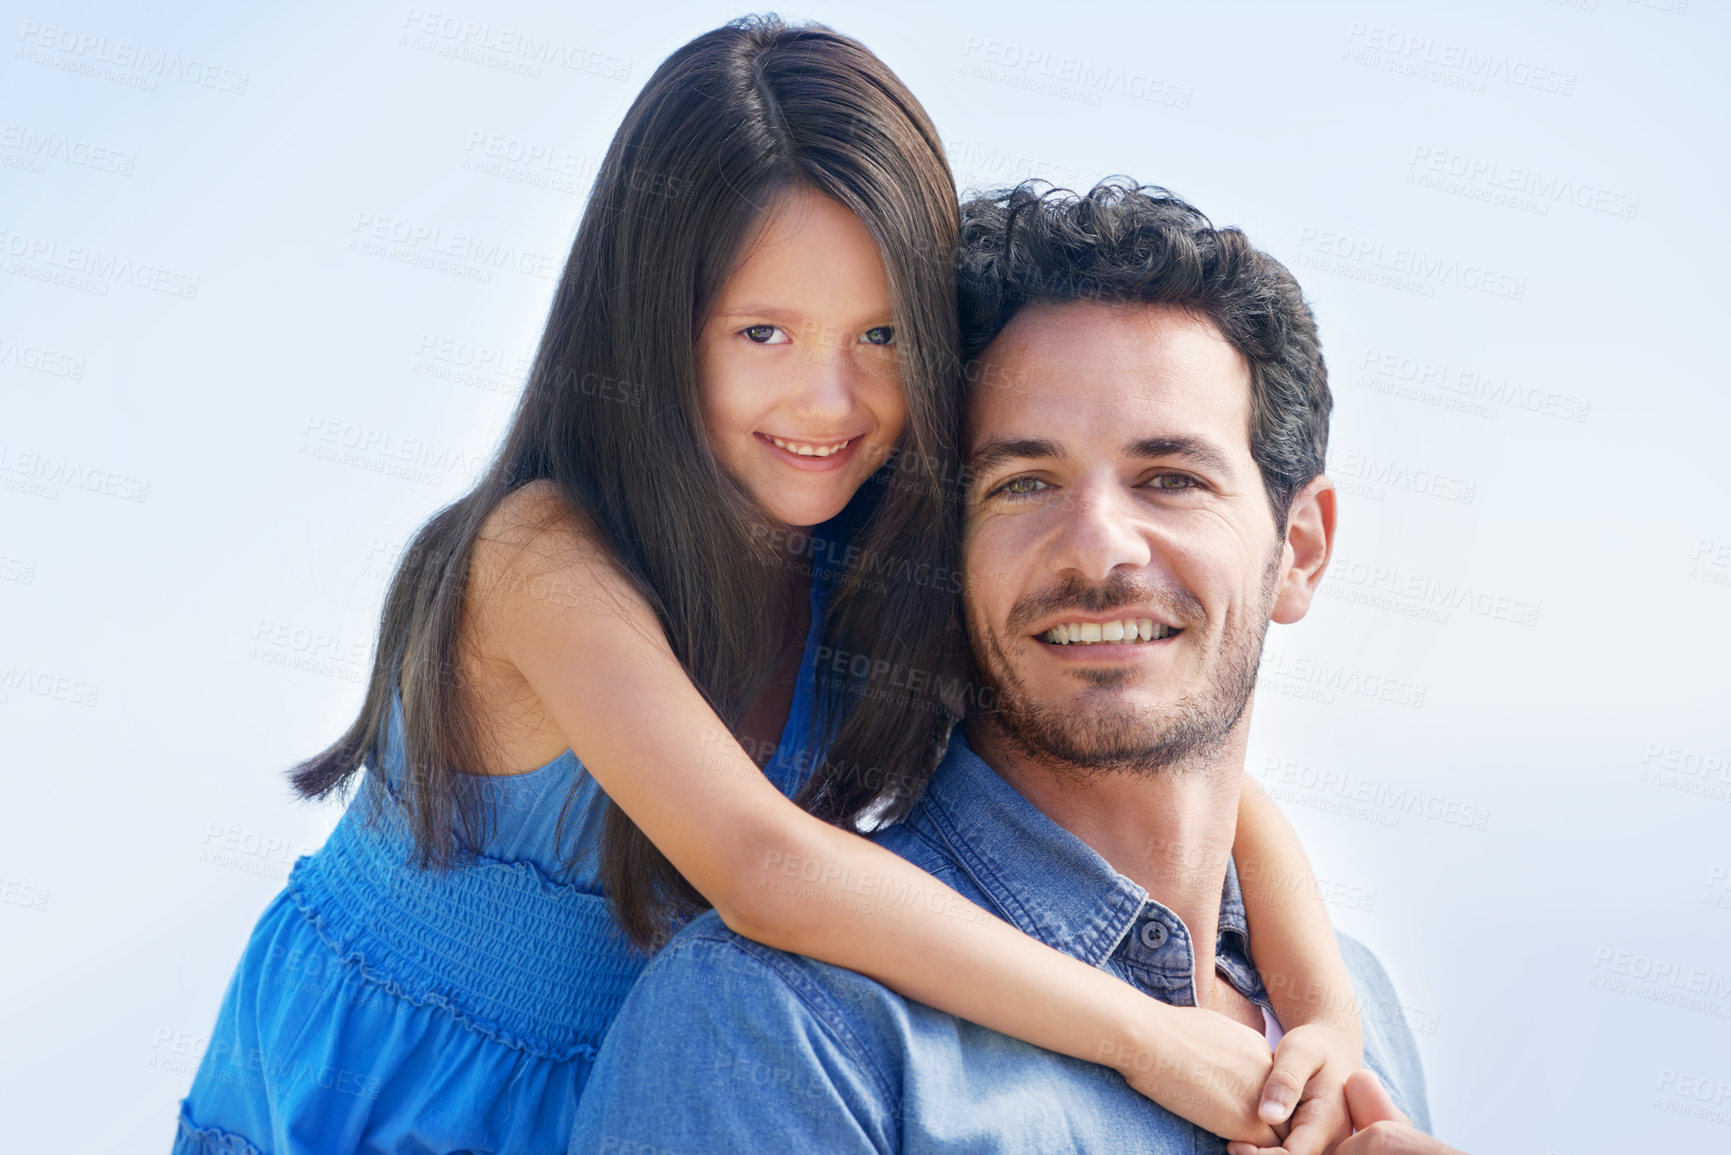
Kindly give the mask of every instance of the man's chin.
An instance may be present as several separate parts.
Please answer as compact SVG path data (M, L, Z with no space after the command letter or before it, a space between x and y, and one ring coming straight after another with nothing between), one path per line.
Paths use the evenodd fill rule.
M1170 761L1174 754L1195 744L1183 711L1145 696L1136 701L1126 701L1122 692L1109 695L1110 701L1100 701L1101 693L1067 695L1056 702L1025 704L994 716L995 729L1027 755L1080 770L1108 771L1143 770Z
M1149 687L1121 684L1081 685L1068 680L1058 691L1049 695L1037 695L1027 705L1040 715L1073 719L1077 729L1143 730L1153 737L1183 711L1180 701Z

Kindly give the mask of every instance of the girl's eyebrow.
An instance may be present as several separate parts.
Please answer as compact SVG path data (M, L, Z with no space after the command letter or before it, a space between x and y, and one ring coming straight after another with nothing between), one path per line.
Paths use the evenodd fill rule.
M710 315L725 318L752 316L768 318L781 323L807 322L811 319L797 306L748 301L740 304L716 309ZM874 312L855 325L838 326L842 328L858 327L873 324L893 324L893 317L887 306L880 315Z
M797 311L783 305L754 302L747 302L722 310L718 309L717 314L732 316L752 314L771 316L798 316Z

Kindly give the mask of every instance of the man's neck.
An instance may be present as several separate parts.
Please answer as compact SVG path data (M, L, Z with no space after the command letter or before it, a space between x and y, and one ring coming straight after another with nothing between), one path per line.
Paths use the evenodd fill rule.
M1139 885L1182 920L1193 942L1197 1005L1209 1006L1216 1000L1215 947L1228 860L1234 843L1248 726L1238 725L1223 747L1204 764L1136 772L1119 771L1081 774L1070 768L1045 764L1005 738L996 727L975 721L966 728L970 746L981 759L1043 813L1099 853L1115 870Z

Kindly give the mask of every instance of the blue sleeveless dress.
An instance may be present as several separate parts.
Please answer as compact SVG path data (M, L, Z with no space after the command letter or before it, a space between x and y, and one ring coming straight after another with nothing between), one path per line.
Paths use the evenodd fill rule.
M404 768L401 706L397 699L379 767L370 762L359 789L388 792L379 829L367 828L358 796L318 852L301 858L256 925L223 999L206 1053L180 1111L173 1155L285 1155L290 1152L357 1152L409 1155L455 1152L565 1155L577 1103L601 1041L647 958L630 948L608 914L596 854L605 798L571 751L528 773L479 780L493 793L495 820L474 861L440 874L410 864L411 838L398 799ZM811 621L787 722L765 775L791 796L813 769L815 660L834 569L818 566L811 582ZM561 869L562 858L580 847L585 855L574 872ZM558 814L571 797L562 832Z

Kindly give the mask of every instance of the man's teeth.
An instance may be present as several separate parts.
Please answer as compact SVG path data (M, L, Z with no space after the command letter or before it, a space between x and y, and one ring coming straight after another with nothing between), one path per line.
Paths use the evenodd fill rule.
M1044 641L1056 644L1083 644L1128 642L1158 640L1177 633L1178 629L1145 618L1106 622L1068 623L1053 627L1041 635Z
M818 447L801 443L785 441L779 438L771 437L770 439L776 446L797 454L804 456L826 457L845 449L852 439L833 446Z

